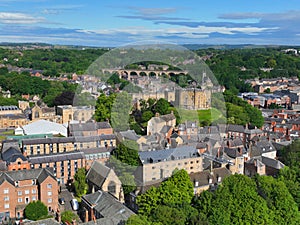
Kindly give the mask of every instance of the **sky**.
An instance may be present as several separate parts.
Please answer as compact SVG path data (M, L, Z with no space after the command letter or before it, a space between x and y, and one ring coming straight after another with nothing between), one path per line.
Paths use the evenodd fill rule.
M141 1L135 0L126 1L116 0L36 0L0 0L0 42L39 42L52 44L97 46L104 47L116 47L144 41L179 44L251 44L274 45L300 45L300 0L285 1L281 0L189 0L174 0L170 1L162 0Z

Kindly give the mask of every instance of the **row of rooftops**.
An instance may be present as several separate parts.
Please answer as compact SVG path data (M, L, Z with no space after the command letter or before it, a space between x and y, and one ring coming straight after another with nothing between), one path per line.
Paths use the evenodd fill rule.
M43 144L48 144L67 143L75 143L94 142L104 140L111 140L115 139L115 135L113 134L101 134L103 135L95 136L88 136L72 137L74 136L68 137L58 137L42 138L26 139L22 140L23 147L24 145Z
M190 158L195 158L200 156L196 148L192 146L185 146L176 148L160 150L153 151L149 151L139 152L139 156L142 163L144 164L161 162L166 161L176 160Z

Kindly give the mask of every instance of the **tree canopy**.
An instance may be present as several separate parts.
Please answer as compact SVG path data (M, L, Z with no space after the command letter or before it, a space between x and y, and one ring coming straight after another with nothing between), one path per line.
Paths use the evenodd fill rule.
M33 220L35 221L40 219L43 218L48 215L48 212L47 207L44 203L39 200L37 201L33 201L28 204L25 208L25 217L29 219L29 220Z
M74 176L74 184L75 192L76 196L80 197L86 194L87 190L88 190L88 186L86 182L86 172L85 168L80 168L76 173Z

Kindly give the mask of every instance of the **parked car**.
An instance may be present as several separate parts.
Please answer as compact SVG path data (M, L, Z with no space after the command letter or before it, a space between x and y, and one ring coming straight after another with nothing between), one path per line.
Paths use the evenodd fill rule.
M62 206L63 204L64 206L65 202L64 198L59 198L59 202Z
M72 199L71 201L71 205L73 209L73 210L77 211L79 208L79 204L77 200L76 199Z

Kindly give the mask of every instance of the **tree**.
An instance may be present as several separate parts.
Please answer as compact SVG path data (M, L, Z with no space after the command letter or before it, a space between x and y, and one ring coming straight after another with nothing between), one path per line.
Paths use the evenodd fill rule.
M67 223L72 223L73 220L79 220L78 216L76 214L69 210L62 212L61 215L61 219L63 223L69 222Z
M37 201L30 202L26 207L25 210L25 217L29 219L29 220L33 220L35 221L44 217L48 215L48 212L47 207L44 203L39 200Z
M181 169L183 170L178 170L173 172L173 175L164 182L163 182L159 188L161 198L161 202L166 205L174 205L183 204L185 203L190 204L192 199L194 195L193 185L188 174L185 170Z
M243 175L235 174L224 179L221 186L219 186L215 193L210 210L209 222L212 224L227 224L272 224L272 212L267 206L266 202L262 197L258 195L255 182L248 177Z
M138 146L136 142L129 140L125 140L117 146L113 153L116 157L119 160L123 163L125 163L132 166L136 166L140 165L138 151Z
M246 113L247 112L249 119L249 121L252 126L256 126L256 127L260 128L262 127L264 123L264 119L262 115L262 112L258 109L254 107L249 104L247 104L245 108Z
M258 191L262 197L267 201L268 207L272 210L274 215L273 222L275 224L300 224L300 212L298 211L298 207L292 196L289 192L283 181L277 180L270 176L258 176L255 178L257 185Z
M112 107L114 103L116 96L115 94L112 94L108 96L104 95L106 94L101 94L98 98L96 103L95 116L96 121L100 122L102 121L106 121L111 118L111 113Z
M132 99L130 95L126 92L125 91L118 94L111 109L111 124L115 131L125 131L129 129L129 115L131 111L132 107Z
M290 193L293 197L298 206L298 209L300 209L300 185L299 178L297 178L297 171L286 166L284 168L280 169L278 176L278 178L279 180L284 182Z
M74 182L75 192L76 196L80 197L87 193L87 189L88 191L88 186L86 182L86 172L85 168L80 168L76 173L74 176Z
M148 122L154 115L152 111L148 110L146 112L145 110L142 114L142 122Z
M139 214L146 216L150 216L153 211L153 210L157 208L161 201L159 192L156 187L151 187L150 189L146 191L146 193L137 196L137 202L139 209Z
M148 220L145 216L139 215L134 215L130 216L126 222L126 225L151 225L152 223L148 221Z
M54 99L54 105L73 105L73 104L75 93L71 91L66 91L62 93Z
M184 213L180 210L176 208L164 205L159 205L153 212L151 215L152 221L157 222L159 222L164 225L168 225L172 224L177 225L184 225L186 220L186 217Z
M165 99L162 98L158 100L155 105L155 111L157 112L161 115L164 115L170 112L168 110L170 105L169 102Z

